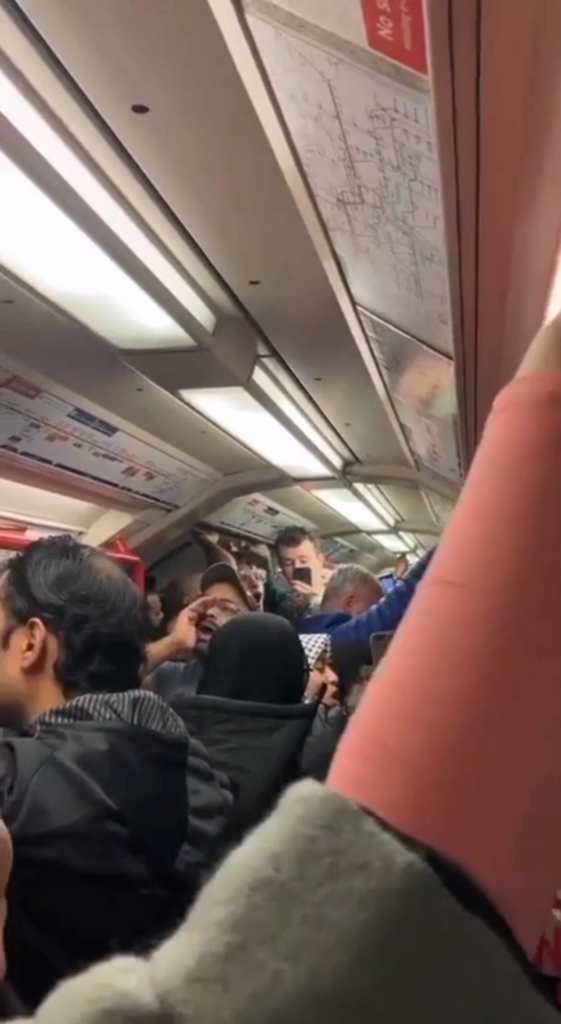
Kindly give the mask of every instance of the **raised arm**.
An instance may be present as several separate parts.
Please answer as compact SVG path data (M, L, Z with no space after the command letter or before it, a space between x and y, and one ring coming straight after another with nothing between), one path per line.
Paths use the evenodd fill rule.
M330 784L400 830L452 859L491 897L529 953L533 953L561 874L561 325L559 318L539 332L514 380L497 398L464 490L418 594L344 738L332 770Z

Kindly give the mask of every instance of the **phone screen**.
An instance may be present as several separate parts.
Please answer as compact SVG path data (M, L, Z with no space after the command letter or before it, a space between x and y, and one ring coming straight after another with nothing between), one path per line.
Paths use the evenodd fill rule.
M295 566L293 572L293 580L307 584L307 585L311 585L312 581L312 572L310 567L304 566Z
M396 581L394 575L391 573L389 573L384 575L380 575L378 578L381 585L385 594L391 591L395 587Z

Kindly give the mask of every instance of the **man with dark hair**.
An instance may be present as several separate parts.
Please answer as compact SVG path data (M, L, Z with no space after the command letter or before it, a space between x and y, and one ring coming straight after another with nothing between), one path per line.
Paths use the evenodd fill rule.
M14 865L8 895L10 911L6 935L9 980L28 1006L34 1006L59 979L115 951L141 948L169 930L186 908L218 856L232 801L227 783L213 770L203 745L192 741L182 722L158 696L139 690L147 635L147 616L142 594L121 568L102 553L63 535L37 541L9 561L0 584L0 707L20 713L23 729L0 742L0 814L13 835Z
M280 566L287 581L293 585L297 593L307 595L315 595L321 592L322 572L324 565L324 557L322 553L319 538L317 534L303 527L295 525L284 528L278 533L275 539L275 551ZM310 570L311 578L311 584L306 587L293 578L295 568L306 568Z
M280 614L292 621L296 621L318 605L323 589L323 579L325 571L325 561L322 553L318 535L299 525L291 525L282 529L275 538L274 549L279 568L282 575L280 582L269 570L265 595L265 606L267 610ZM310 581L298 579L299 572L294 570L304 570Z
M145 685L168 701L177 696L196 693L210 640L219 628L239 613L256 610L256 604L248 592L238 572L231 564L225 562L212 565L206 570L201 579L201 597L180 611L165 638L150 645L147 649L147 671L150 675Z

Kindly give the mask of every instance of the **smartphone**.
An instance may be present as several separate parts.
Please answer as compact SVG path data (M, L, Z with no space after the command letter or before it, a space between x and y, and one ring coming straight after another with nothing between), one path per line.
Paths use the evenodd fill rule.
M387 632L379 632L372 635L370 639L370 646L372 658L372 664L375 669L385 654L394 634L395 633L389 631Z
M396 583L395 577L393 573L386 573L377 577L385 594L391 591L395 587Z
M304 566L295 566L293 572L293 581L301 582L311 586L312 582L312 571L310 567Z

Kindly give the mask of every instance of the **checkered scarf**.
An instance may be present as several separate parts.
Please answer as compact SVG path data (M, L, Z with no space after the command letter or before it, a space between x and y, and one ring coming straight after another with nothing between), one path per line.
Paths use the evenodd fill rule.
M325 633L317 634L301 634L299 638L305 653L310 672L313 671L319 658L324 654L329 659L331 652L331 639L329 634Z

